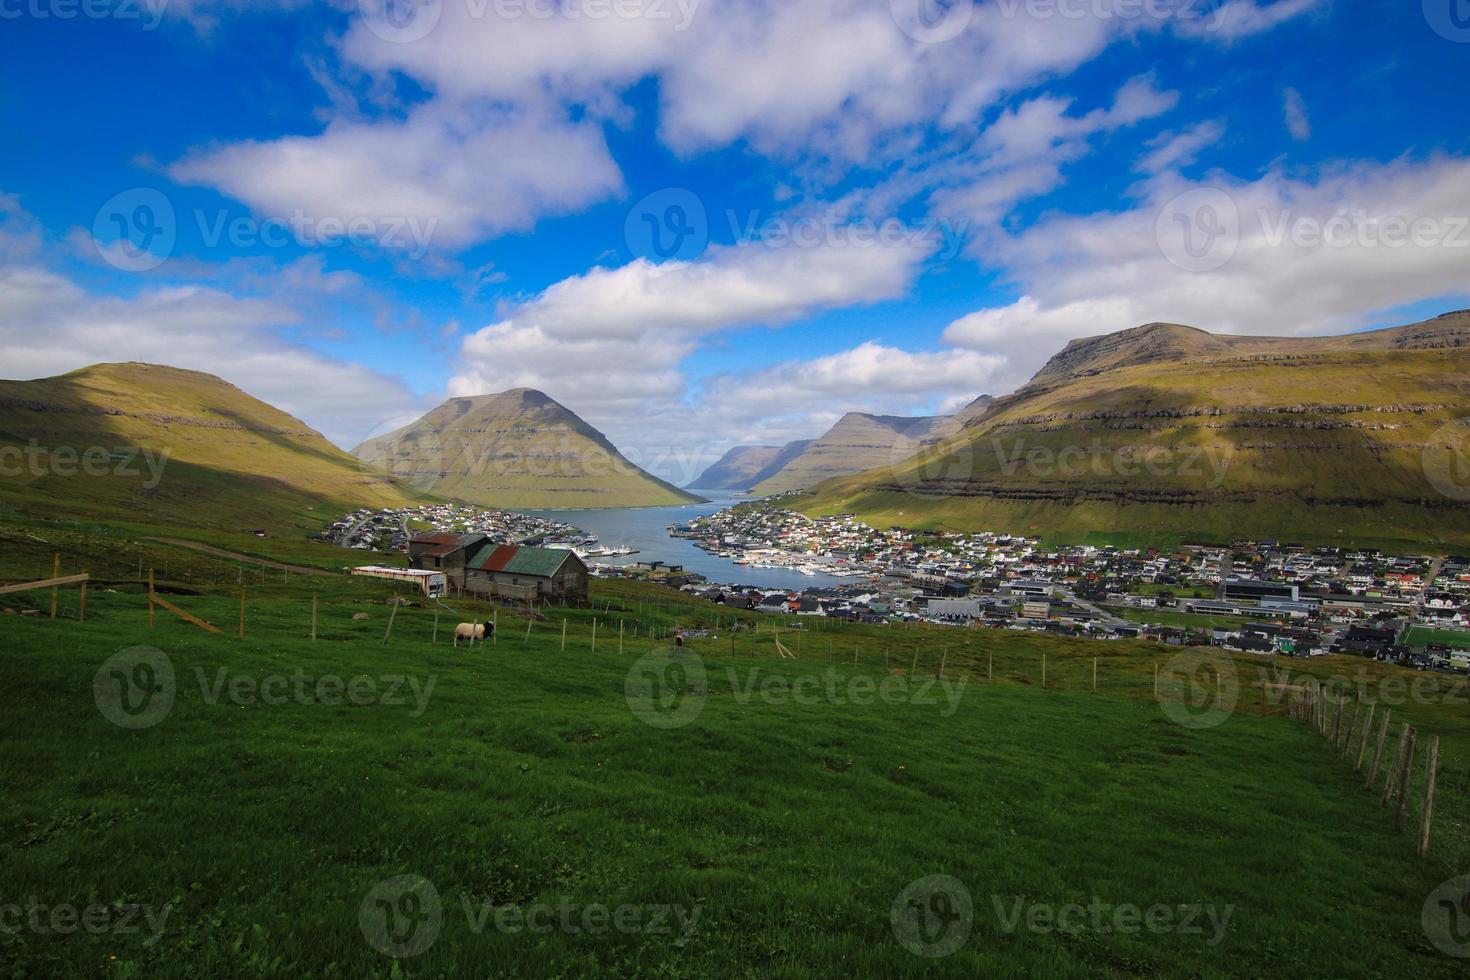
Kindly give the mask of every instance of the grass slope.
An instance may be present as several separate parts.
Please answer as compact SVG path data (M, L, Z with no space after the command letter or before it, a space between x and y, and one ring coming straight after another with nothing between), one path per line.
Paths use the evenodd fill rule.
M1155 541L1229 541L1243 537L1382 546L1460 548L1470 543L1470 474L1457 456L1456 431L1442 428L1470 413L1470 315L1461 314L1421 325L1341 338L1294 340L1219 337L1189 328L1157 325L1073 344L1017 393L999 400L960 434L894 466L823 483L796 504L811 513L853 513L880 525L991 528L1077 541L1100 532Z
M25 514L169 523L224 530L260 527L287 530L315 529L353 505L396 506L413 501L416 493L341 451L302 422L211 375L148 364L101 364L45 380L0 383L0 451L7 465L0 467L0 500ZM77 458L90 450L95 454L89 468Z
M1326 743L1302 725L1259 714L1261 690L1242 685L1242 706L1218 728L1179 727L1151 699L1153 668L1176 650L931 628L905 630L820 624L782 639L800 659L777 661L771 635L741 632L731 650L728 613L657 588L596 582L597 610L554 611L532 629L502 610L500 642L488 650L432 645L430 608L402 608L386 646L387 590L374 582L254 585L248 636L209 636L162 613L149 631L136 585L94 592L83 624L68 592L58 622L1 614L0 676L7 692L6 751L0 754L0 901L135 903L170 909L161 936L0 931L0 954L14 976L302 975L307 976L1089 976L1460 976L1461 964L1434 951L1420 927L1420 907L1434 886L1465 865L1469 725L1463 708L1422 699L1393 712L1445 737L1435 851L1424 862ZM680 905L702 911L686 942L662 934L476 930L462 902L476 915L485 907ZM1122 934L1086 923L1062 932L1006 927L1016 903L1232 907L1222 941L1188 932ZM156 727L129 731L106 722L93 699L94 674L112 653L141 643L167 653L178 679L174 708ZM379 882L407 873L432 880L443 906L438 940L412 960L392 961L367 944L358 917ZM898 943L890 908L909 883L933 874L957 877L974 898L973 932L951 957L925 960ZM696 641L672 705L702 707L684 728L651 728L629 704L660 718L661 702L627 699L626 682L652 628L714 624L722 619L720 639ZM276 705L207 691L295 675L406 676L433 687L427 703L343 705L313 694ZM969 681L951 714L943 700L884 703L867 689L894 669L933 675L942 659L950 682ZM768 677L816 677L844 692L869 691L868 704L756 696ZM239 600L233 589L169 580L176 603L232 627ZM45 555L40 547L5 553L0 573L24 578ZM322 596L318 643L308 640L309 588ZM0 607L48 602L45 594L0 598ZM1371 666L1370 683L1409 676ZM1312 668L1350 672L1360 665L1336 660ZM1092 657L1100 656L1100 691L1091 691ZM69 540L82 553L103 542Z

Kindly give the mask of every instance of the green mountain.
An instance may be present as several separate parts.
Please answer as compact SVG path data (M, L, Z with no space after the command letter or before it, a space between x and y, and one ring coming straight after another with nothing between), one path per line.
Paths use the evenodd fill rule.
M428 491L482 506L526 509L627 507L680 504L703 500L650 475L625 458L606 437L563 406L539 391L521 388L496 394L450 399L410 425L368 441L353 451L366 465L382 469Z
M259 527L316 529L345 510L359 506L397 506L414 500L415 490L361 464L304 423L209 374L144 363L98 364L56 377L31 381L0 381L0 499L22 513L41 516L90 517L238 530Z
M1070 343L1023 387L908 459L816 486L796 504L813 513L853 512L875 522L996 529L1077 538L1099 535L1147 540L1262 538L1385 545L1470 544L1470 426L1456 423L1470 414L1470 313L1460 312L1404 327L1333 337L1272 338L1218 335L1181 325L1154 324Z
M757 494L768 495L807 488L828 479L898 462L913 454L925 441L945 432L950 420L946 417L920 417L878 416L853 412L845 415L822 436L802 446L777 468L762 475L751 489Z

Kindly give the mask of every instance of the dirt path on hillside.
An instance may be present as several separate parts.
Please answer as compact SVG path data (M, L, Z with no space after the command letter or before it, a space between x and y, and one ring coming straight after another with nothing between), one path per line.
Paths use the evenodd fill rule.
M311 567L289 564L230 551L197 542L173 538L149 537L140 540L156 542L187 549L215 557L227 559L257 566L307 575L335 576L339 573Z

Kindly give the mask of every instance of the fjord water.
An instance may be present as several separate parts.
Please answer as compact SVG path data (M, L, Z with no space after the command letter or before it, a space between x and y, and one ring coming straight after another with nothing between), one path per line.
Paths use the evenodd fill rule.
M744 496L731 496L728 491L691 489L693 493L709 498L707 503L658 507L573 510L528 511L534 515L566 522L598 536L600 545L605 547L628 546L638 549L638 555L592 560L612 564L625 564L655 560L681 565L687 570L705 575L711 583L745 585L777 589L801 589L839 584L845 580L821 574L807 575L790 568L756 568L740 565L697 548L690 540L669 536L667 527L714 513L749 499Z

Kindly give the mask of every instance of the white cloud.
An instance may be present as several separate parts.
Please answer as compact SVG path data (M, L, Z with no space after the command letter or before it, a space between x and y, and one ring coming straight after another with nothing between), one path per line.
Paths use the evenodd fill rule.
M1284 90L1283 101L1284 120L1288 130L1293 138L1298 141L1305 141L1311 138L1312 130L1308 112L1303 97L1297 89L1290 87Z
M1324 10L1332 0L1275 0L1271 3L1264 0L1229 0L1224 5L1214 9L1207 15L1196 20L1181 22L1182 33L1191 36L1201 36L1228 43L1269 31L1284 23L1306 14Z
M629 122L628 90L645 79L657 79L660 139L683 156L742 142L767 155L830 165L829 181L851 166L899 166L931 133L964 134L1004 99L1075 69L1120 39L1171 29L1184 36L1240 37L1268 29L1320 6L1318 0L1233 0L1210 16L1129 17L1083 8L1080 15L1042 16L1023 3L976 3L959 35L941 44L924 43L902 30L891 4L866 0L626 0L603 7L525 0L445 1L420 8L402 27L357 13L357 4L336 0L348 14L347 29L336 41L344 75L367 72L379 81L401 73L430 94L405 120L362 121L343 103L345 90L316 69L334 104L325 132L195 151L169 171L180 181L208 184L270 215L301 209L343 218L414 218L437 223L436 245L451 251L535 224L539 217L577 211L621 191L621 175L609 154L600 128ZM1059 167L1074 158L1084 134L1060 135L1055 146L1038 146L1025 174L992 167L983 186L956 193L955 202L989 221L1015 200L1046 193L1060 182ZM997 123L1021 141L1028 126L1086 124L1105 131L1163 111L1147 86L1123 90L1110 115L1067 118L1062 100L1027 102L1032 118L1008 117ZM242 0L187 0L181 11L199 25L244 8ZM269 9L296 6L294 0L270 0Z
M1154 174L1170 169L1187 166L1194 162L1202 151L1218 142L1224 136L1225 125L1216 119L1200 123L1181 132L1163 134L1149 142L1150 152L1138 161L1137 169L1145 173Z
M953 322L945 333L946 341L971 350L1009 355L1008 383L1020 383L1066 341L1157 321L1179 322L1214 331L1281 335L1337 332L1365 325L1365 316L1428 298L1463 298L1470 289L1465 273L1470 251L1470 159L1437 158L1429 161L1339 166L1308 180L1273 171L1250 183L1218 176L1195 182L1173 177L1153 181L1139 207L1118 213L1051 218L1006 241L998 251L1024 295L1010 305L981 310ZM1183 227L1170 220L1172 203L1191 191L1218 213L1185 215L1196 243L1224 262L1208 272L1191 272L1170 260L1181 257ZM1231 212L1239 217L1238 231L1207 239L1204 226L1219 219L1228 230Z
M944 406L963 405L985 391L1004 364L1004 356L967 351L910 352L871 340L849 350L812 359L788 361L759 371L720 375L707 380L700 398L700 409L708 415L733 423L740 438L770 438L766 428L769 419L839 415L845 411L866 411L879 414L925 414ZM804 430L809 435L820 434L809 425Z
M1131 80L1118 90L1111 107L1077 115L1068 113L1074 100L1039 96L1001 114L981 135L970 154L931 169L929 176L945 183L930 199L937 212L948 216L961 215L981 226L976 248L987 240L986 226L997 224L1018 202L1047 193L1063 183L1062 167L1087 155L1091 138L1166 112L1177 104L1179 93L1158 91L1149 77Z
M286 218L300 211L313 220L366 221L388 245L423 252L425 246L454 250L508 231L530 229L541 216L575 211L622 190L621 175L609 153L599 127L588 122L574 123L537 111L509 111L485 107L457 108L433 101L415 110L407 119L372 123L334 121L318 137L297 136L196 151L168 169L175 181L211 186L245 202L262 215Z
M682 363L708 336L725 329L753 325L777 325L813 312L894 298L905 292L929 246L824 244L813 247L751 245L713 249L700 261L654 264L640 259L618 268L598 269L559 282L510 312L509 317L465 337L449 391L454 395L482 394L519 386L539 388L576 411L637 458L650 464L695 441L709 446L749 419L722 417L723 408L690 397ZM749 342L778 345L779 339L765 337ZM785 411L768 402L767 412Z

